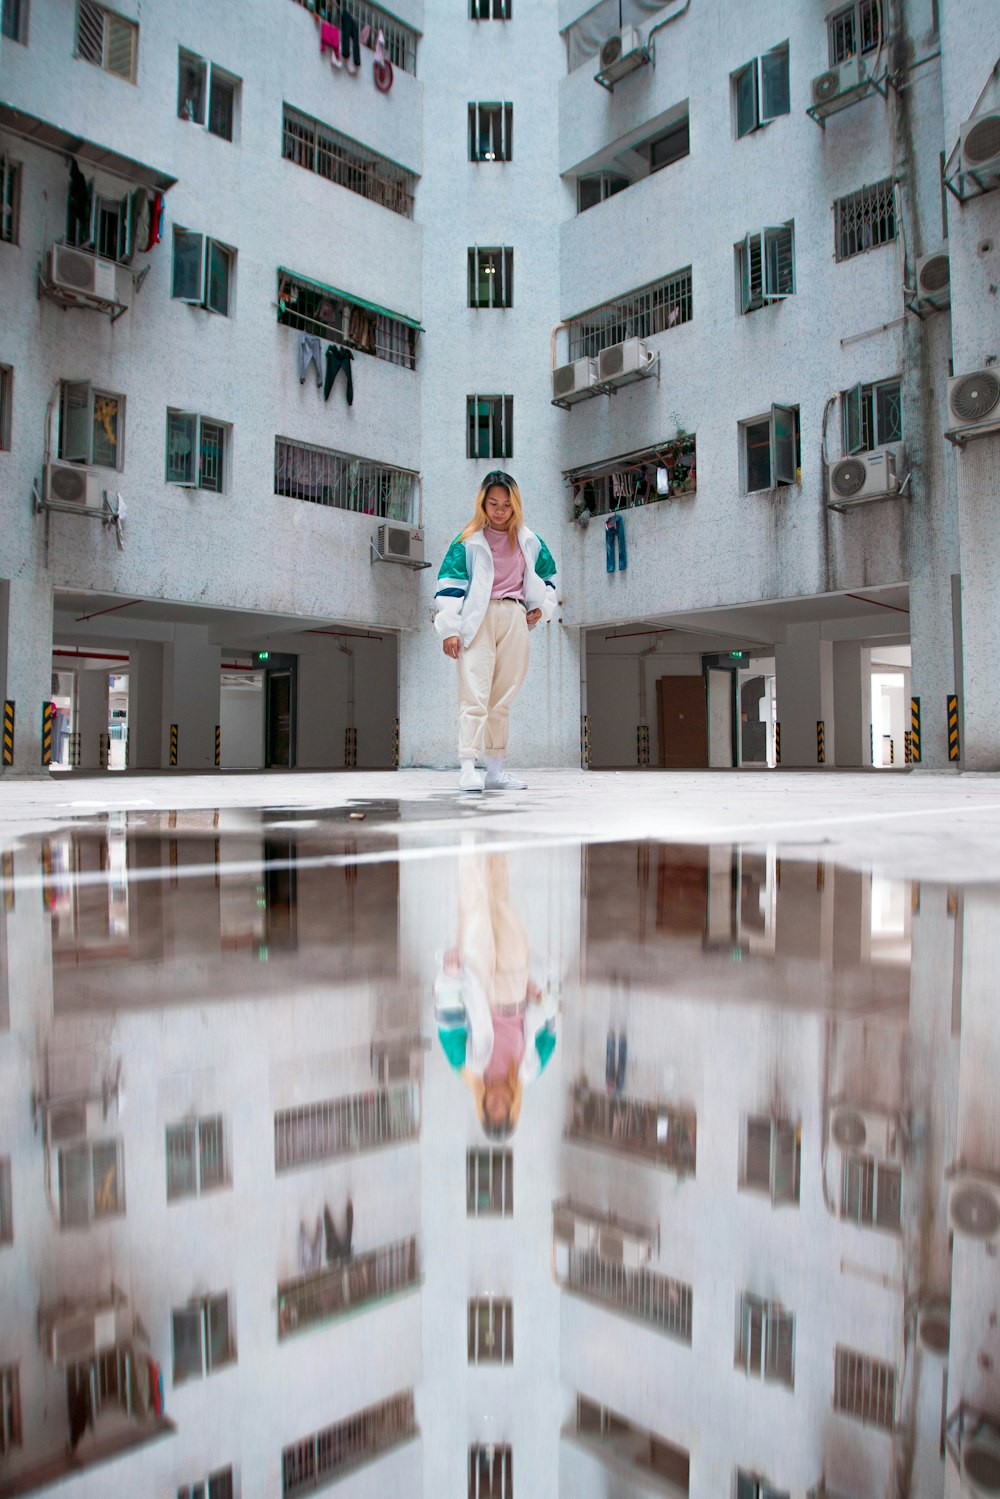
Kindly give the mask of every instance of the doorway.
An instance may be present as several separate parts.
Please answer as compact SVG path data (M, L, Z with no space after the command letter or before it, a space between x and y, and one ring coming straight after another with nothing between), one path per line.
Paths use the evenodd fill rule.
M267 671L266 679L265 768L292 768L294 764L294 669L290 666Z
M709 758L706 681L704 675L693 676L661 676L656 683L657 707L659 734L659 763L661 767L675 769L686 768L699 769L708 768Z

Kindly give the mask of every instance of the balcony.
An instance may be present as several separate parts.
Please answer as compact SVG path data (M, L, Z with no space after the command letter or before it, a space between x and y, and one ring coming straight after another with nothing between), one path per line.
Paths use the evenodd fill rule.
M599 1304L689 1345L692 1340L692 1290L690 1286L645 1268L611 1263L594 1251L570 1249L564 1274L557 1276L559 1283L567 1292Z
M277 1284L277 1293L279 1341L403 1293L419 1284L415 1238L411 1237L355 1257L345 1264L333 1266Z
M282 1499L295 1499L298 1495L312 1493L337 1481L347 1473L378 1458L394 1448L419 1436L419 1430L415 1422L413 1392L406 1390L377 1405L368 1407L339 1422L310 1435L284 1448L282 1455Z
M625 1418L578 1394L575 1426L565 1429L563 1435L598 1458L606 1467L634 1481L679 1499L689 1493L689 1453L650 1431L633 1424Z
M574 1089L572 1113L566 1137L577 1143L590 1145L672 1171L680 1176L695 1175L697 1130L695 1111L628 1097L615 1098L593 1089L584 1081Z
M275 1115L275 1171L279 1173L337 1158L404 1143L416 1139L419 1133L419 1087L412 1083L279 1111Z

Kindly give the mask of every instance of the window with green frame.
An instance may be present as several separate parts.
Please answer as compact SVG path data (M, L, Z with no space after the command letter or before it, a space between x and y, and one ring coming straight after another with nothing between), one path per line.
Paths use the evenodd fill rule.
M472 458L510 458L513 454L512 440L513 426L513 397L509 395L485 395L476 394L467 396L467 457Z

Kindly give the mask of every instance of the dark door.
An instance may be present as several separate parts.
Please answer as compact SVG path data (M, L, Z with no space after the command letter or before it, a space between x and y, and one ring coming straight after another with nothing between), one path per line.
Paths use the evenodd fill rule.
M766 684L763 676L756 676L745 680L740 691L741 737L741 762L767 763L766 742L767 725L760 719L760 705L764 696Z
M659 734L659 765L665 768L708 768L708 732L706 686L704 676L665 676L658 679L656 685Z
M292 717L293 687L291 670L268 671L267 684L266 768L289 768L293 765L292 752Z

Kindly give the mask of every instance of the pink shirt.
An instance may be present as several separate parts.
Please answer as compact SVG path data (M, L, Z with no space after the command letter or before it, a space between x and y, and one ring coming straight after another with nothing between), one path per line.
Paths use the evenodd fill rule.
M517 1072L525 1052L524 1011L514 1015L493 1014L494 1042L492 1054L483 1073L484 1080L491 1081L507 1077L511 1069Z
M498 530L486 525L482 530L493 556L494 576L491 598L513 597L523 601L524 597L523 583L525 568L525 559L517 542L511 543L506 530Z

